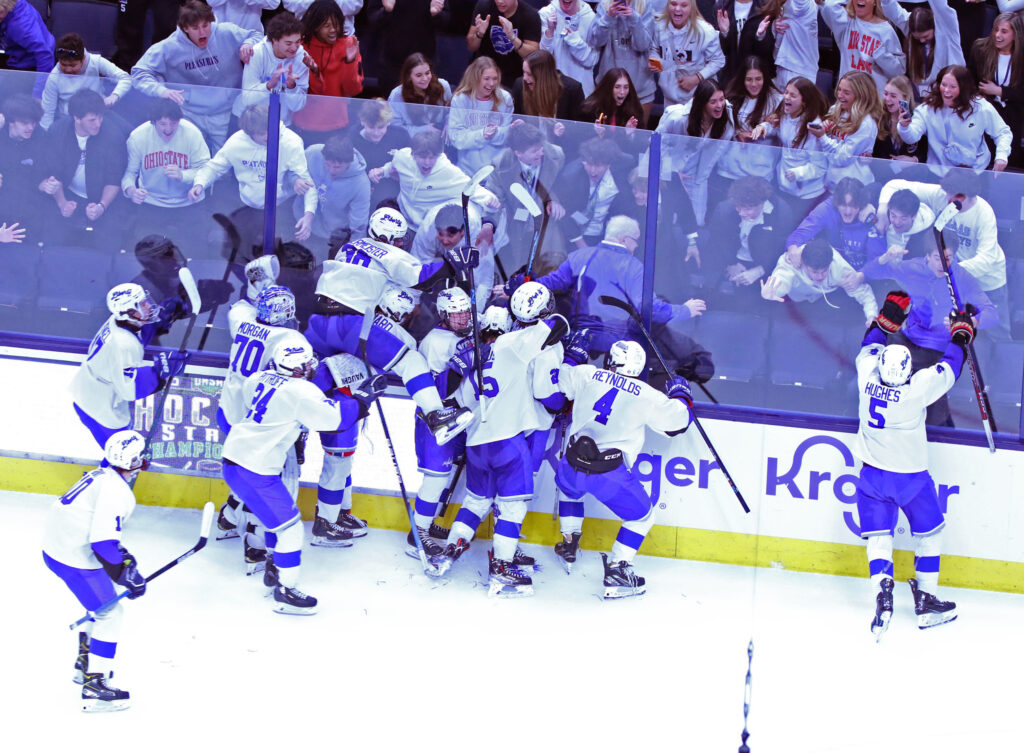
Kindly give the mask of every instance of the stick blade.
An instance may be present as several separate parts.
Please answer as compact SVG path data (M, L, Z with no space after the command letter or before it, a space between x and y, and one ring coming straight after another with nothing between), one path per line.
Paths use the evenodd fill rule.
M215 509L215 504L211 501L207 501L203 508L200 529L200 539L197 551L203 547L209 538L214 518Z
M202 302L194 277L190 270L186 267L183 267L178 270L179 281L184 288L188 297L192 313L195 315L200 311Z
M472 177L469 184L463 190L463 196L468 198L477 187L493 173L495 169L493 165L485 165L478 170Z
M636 317L637 313L635 308L627 302L615 297L607 295L601 295L599 298L599 302L603 304L624 310L632 316Z
M515 197L534 218L538 217L542 214L540 207L524 186L518 182L513 182L510 187L510 191Z

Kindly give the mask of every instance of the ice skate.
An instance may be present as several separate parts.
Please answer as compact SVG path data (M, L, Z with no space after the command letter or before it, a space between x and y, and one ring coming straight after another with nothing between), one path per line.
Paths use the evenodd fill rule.
M271 553L266 552L265 561L265 568L263 576L263 583L266 588L276 588L279 584L279 570L273 562L273 557Z
M576 561L580 544L581 532L575 532L573 533L563 533L563 541L556 543L554 549L555 553L558 557L559 561L566 573L571 573L572 568Z
M488 596L496 596L504 598L516 598L532 596L534 592L532 578L524 573L511 562L494 558L492 551L489 558L489 587Z
M317 515L313 524L311 545L330 548L352 547L354 535L352 531Z
M316 614L317 608L317 599L302 592L296 588L279 585L274 588L273 596L274 600L274 611L281 614L306 615Z
M610 563L606 554L602 552L602 559L604 566L604 599L623 598L642 595L646 592L646 580L634 572L631 563L624 561L616 563Z
M85 673L82 691L82 710L86 712L100 712L117 711L127 708L130 704L130 693L113 687L108 684L109 677L102 673Z
M238 522L240 502L230 494L227 501L222 505L218 514L217 523L217 540L224 540L239 537Z
M880 583L880 589L876 597L876 612L871 624L871 631L878 643L887 629L892 616L893 606L893 595L894 581L890 578L883 578Z
M244 558L246 565L246 575L250 576L264 571L266 565L267 555L267 551L261 548L252 546L246 542L244 545Z
M512 565L525 571L539 572L541 568L537 564L535 558L526 554L518 545L512 560ZM488 557L493 557L493 550L491 550Z
M950 622L957 618L956 606L954 602L940 600L933 595L918 589L918 581L912 578L907 580L913 593L919 629L925 629Z
M358 538L366 536L368 532L368 527L367 522L353 515L350 510L342 510L336 522L338 526L350 532L353 538Z
M77 684L82 685L85 681L85 676L88 672L89 642L89 637L87 633L83 632L78 632L79 642L78 654L75 662L73 680Z
M446 541L450 533L450 529L442 526L435 521L432 521L428 531L430 536L441 541Z
M451 568L452 560L445 556L445 548L425 529L417 527L417 531L429 566L425 570L426 575L437 578L442 576ZM419 560L419 551L411 531L407 537L406 555Z
M444 445L467 428L476 418L468 408L446 408L432 411L425 416L425 420L439 446Z
M470 548L470 542L460 537L456 542L447 544L441 554L434 559L432 563L438 572L438 577L446 573L450 570L455 561Z

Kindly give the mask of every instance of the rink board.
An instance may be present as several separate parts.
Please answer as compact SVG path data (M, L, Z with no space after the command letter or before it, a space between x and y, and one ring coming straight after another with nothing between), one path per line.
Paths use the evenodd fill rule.
M672 439L651 435L635 467L658 502L657 523L640 552L659 556L864 577L867 571L854 498L858 465L849 449L853 434L705 419L701 422L753 512L746 516L696 431ZM952 585L1024 593L1024 515L1013 492L1024 475L1024 453L935 442L929 443L929 464L947 517L941 582ZM0 488L55 494L63 493L99 456L98 448L74 415L66 389L75 365L2 359L0 365L3 382L23 385L16 395L4 390L0 410L0 456ZM160 472L142 474L135 491L141 504L199 507L209 498L219 503L228 491L217 475L220 445L216 424L215 372L205 374L171 396L156 434L166 451L192 456ZM376 415L367 422L354 462L355 512L375 527L407 530L408 524L391 460ZM393 397L382 400L407 490L413 495L420 482L412 443L413 405L407 398ZM523 531L526 541L552 545L560 536L552 516L554 493L551 467L546 463ZM602 504L587 499L583 548L608 550L619 523ZM303 469L300 505L305 518L311 518L322 455L314 434ZM901 516L896 538L896 577L912 576L912 540ZM153 411L152 397L137 407L138 429L148 430ZM490 535L486 522L479 534Z

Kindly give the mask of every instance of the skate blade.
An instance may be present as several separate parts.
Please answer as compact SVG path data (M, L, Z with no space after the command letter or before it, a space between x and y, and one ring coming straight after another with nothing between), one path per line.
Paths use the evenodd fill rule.
M491 583L489 587L488 596L498 598L519 598L530 597L534 595L533 585L514 586L506 584L496 583Z
M344 529L350 532L353 538L358 538L365 537L368 533L368 528L346 528Z
M640 596L646 593L646 586L633 587L623 586L605 586L604 599L607 600Z
M95 713L119 711L130 707L130 699L123 699L115 701L105 701L97 699L82 699L82 711L88 713Z
M237 529L233 529L227 530L219 530L216 539L218 541L224 541L224 540L240 538L239 534Z
M276 603L273 609L275 613L287 615L305 616L317 614L317 607L301 607L280 603Z
M559 556L558 558L559 563L566 574L571 574L575 562L570 562L566 560Z
M443 556L432 559L428 559L428 566L424 571L426 575L435 578L441 578L452 568L453 561Z
M937 614L930 613L918 616L918 627L922 630L945 624L956 620L958 615L955 609L945 613Z
M74 683L80 685L84 685L85 680L84 673L80 670L75 669L74 673L72 678Z
M345 540L329 539L321 537L314 537L310 543L313 546L317 546L325 548L347 548L353 546L353 542L350 540Z
M892 616L892 612L883 612L872 621L871 628L872 633L875 637L876 643L880 642L882 636L888 628Z
M472 424L476 417L471 413L467 413L457 418L454 426L446 426L441 428L434 434L434 438L438 445L442 447L468 428Z

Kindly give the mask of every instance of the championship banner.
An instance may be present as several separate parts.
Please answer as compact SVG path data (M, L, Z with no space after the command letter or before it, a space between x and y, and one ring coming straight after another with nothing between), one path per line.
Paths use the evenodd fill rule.
M224 381L221 377L180 376L173 379L150 445L152 465L158 469L170 469L191 474L219 478L221 474L221 460L223 438L216 422L218 396ZM145 435L153 424L158 393L136 402L134 407L133 428Z

